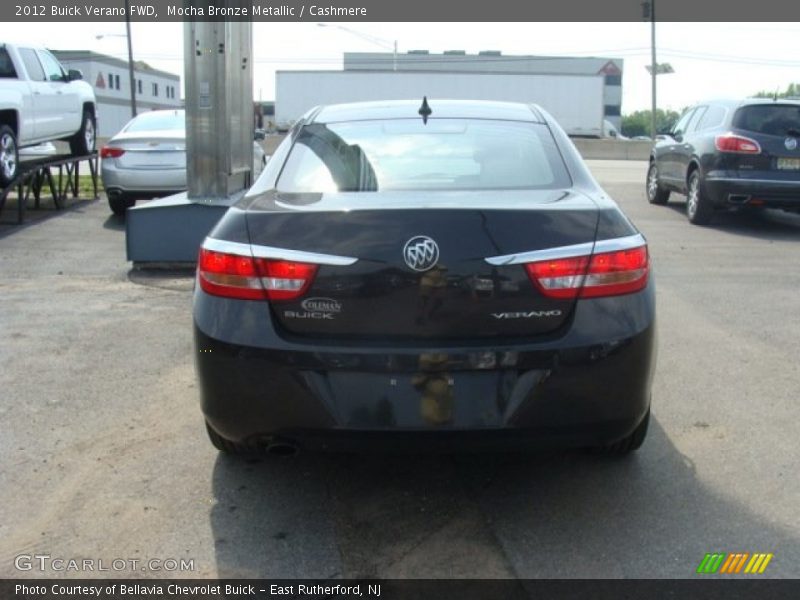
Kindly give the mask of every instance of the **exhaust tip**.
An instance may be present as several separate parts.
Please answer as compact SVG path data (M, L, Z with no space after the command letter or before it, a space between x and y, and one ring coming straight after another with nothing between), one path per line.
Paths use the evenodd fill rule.
M745 204L749 202L751 197L750 195L742 194L728 194L728 202L732 204L741 205Z
M261 436L256 443L260 450L266 454L278 456L293 456L299 452L299 447L293 441L286 439L277 439L271 436Z
M266 447L266 452L271 455L287 457L296 455L299 450L297 446L293 444L285 442L280 442L271 444Z

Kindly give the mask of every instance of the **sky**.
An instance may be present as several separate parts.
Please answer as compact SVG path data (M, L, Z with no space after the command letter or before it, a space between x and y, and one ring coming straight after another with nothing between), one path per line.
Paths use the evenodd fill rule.
M342 52L390 51L395 40L400 53L421 48L435 53L455 49L475 53L481 50L499 50L509 55L599 56L624 59L622 114L651 107L650 76L645 68L650 62L650 24L642 22L618 23L342 23L345 27L373 38L373 42L331 24L323 28L314 23L254 23L254 99L274 100L274 75L276 70L315 69L342 69ZM760 90L783 90L790 82L800 82L800 23L657 23L658 63L669 62L676 72L658 77L658 108L677 110L707 98L749 96ZM112 23L76 23L66 26L58 23L15 23L13 28L3 28L2 41L30 43L56 49L91 50L127 59L124 22ZM183 76L183 23L132 23L134 59Z

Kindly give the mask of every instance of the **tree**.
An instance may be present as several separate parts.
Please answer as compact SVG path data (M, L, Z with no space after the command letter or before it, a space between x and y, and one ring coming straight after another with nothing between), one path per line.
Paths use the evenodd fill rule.
M640 110L623 116L622 119L621 133L628 137L642 136L643 135L649 136L650 132L651 110ZM657 131L662 131L669 130L677 121L681 113L670 110L657 109L656 114L656 125Z
M782 98L793 97L795 98L800 97L800 84L796 83L790 83L784 92L781 92L776 89L775 91L767 91L763 90L756 93L753 97L760 98Z

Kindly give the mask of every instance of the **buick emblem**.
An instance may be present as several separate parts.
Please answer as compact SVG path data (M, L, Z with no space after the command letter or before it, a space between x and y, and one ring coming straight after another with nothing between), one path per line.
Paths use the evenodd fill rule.
M407 241L403 250L403 256L406 263L410 268L416 271L423 272L429 270L437 264L439 257L439 248L435 241L426 236L416 236Z
M792 137L787 137L784 142L786 149L790 150L794 150L796 149L798 145L798 141L796 138Z

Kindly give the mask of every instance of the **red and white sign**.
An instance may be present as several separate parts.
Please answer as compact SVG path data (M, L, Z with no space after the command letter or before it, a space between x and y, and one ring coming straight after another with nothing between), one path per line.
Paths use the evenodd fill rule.
M612 61L608 61L598 72L598 74L611 75L620 75L621 71L617 65Z

